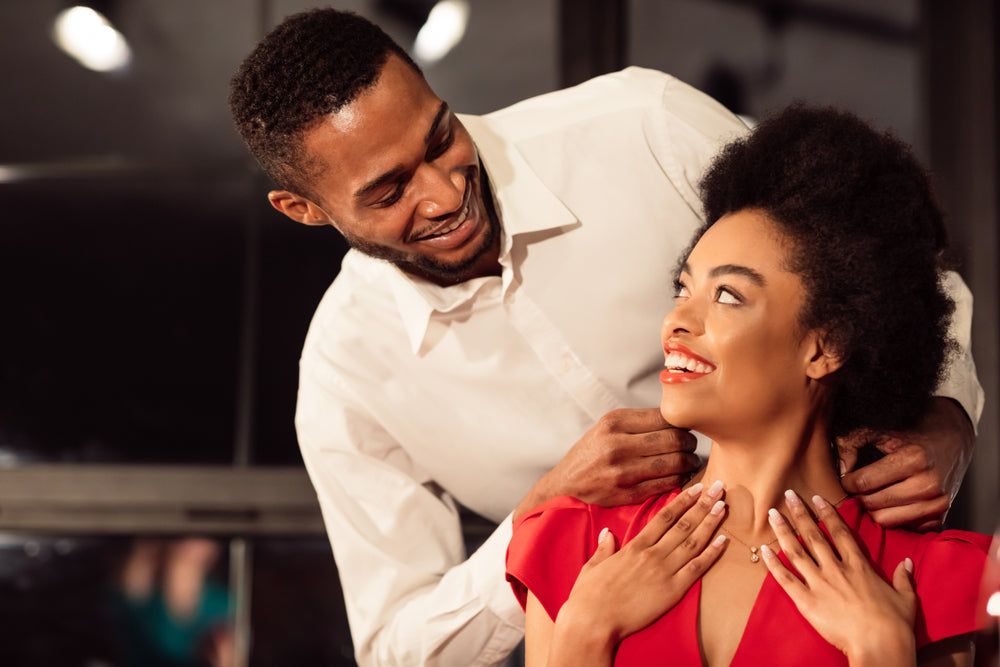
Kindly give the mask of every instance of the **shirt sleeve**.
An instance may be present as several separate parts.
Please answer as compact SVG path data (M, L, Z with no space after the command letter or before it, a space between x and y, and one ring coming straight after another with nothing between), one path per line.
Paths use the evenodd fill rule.
M657 104L651 106L644 122L643 129L649 147L670 183L700 219L704 219L700 188L700 183L711 162L725 145L746 135L750 130L741 119L708 95L670 75L650 70L639 70L643 75L657 82L659 91Z
M971 292L957 273L950 271L943 275L942 282L947 294L955 303L955 309L951 321L949 333L951 339L958 345L948 358L944 376L937 390L937 395L952 398L962 406L976 430L984 405L984 393L978 380L971 350L971 327L973 307L973 298Z
M504 578L504 556L511 529L508 517L474 554L467 558L457 509L452 499L423 477L399 446L365 412L321 359L303 357L296 425L306 468L316 489L340 577L358 665L490 665L501 661L523 637L523 613Z
M915 631L918 647L944 639L979 630L980 620L977 616L981 580L984 573L989 537L963 531L950 530L940 533L929 533L922 540L924 546L919 557L915 559L915 581L919 605Z

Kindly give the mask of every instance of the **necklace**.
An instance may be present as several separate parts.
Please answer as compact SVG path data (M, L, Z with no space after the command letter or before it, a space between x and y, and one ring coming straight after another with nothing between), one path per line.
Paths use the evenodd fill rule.
M750 551L750 557L749 559L751 563L756 563L760 561L759 546L752 546L737 537L732 533L721 526L718 528L723 531L727 535L749 549ZM769 546L778 540L776 538L765 544Z
M751 545L745 542L732 533L720 525L719 529L727 535L750 550L750 555L749 559L751 563L756 563L760 561L760 547L755 545ZM837 508L842 502L848 498L850 494L846 494L835 503L832 505ZM774 544L778 539L777 537L764 544L767 546Z

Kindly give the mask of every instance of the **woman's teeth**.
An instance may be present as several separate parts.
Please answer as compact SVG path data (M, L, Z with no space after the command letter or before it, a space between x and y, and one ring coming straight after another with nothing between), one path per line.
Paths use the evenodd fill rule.
M672 353L666 357L665 366L670 372L679 373L685 372L704 373L708 373L714 370L714 367L709 364L703 363L681 354L677 353Z

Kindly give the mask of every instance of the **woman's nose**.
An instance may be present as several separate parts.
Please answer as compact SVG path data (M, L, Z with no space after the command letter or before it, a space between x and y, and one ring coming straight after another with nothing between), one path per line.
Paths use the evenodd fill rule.
M700 315L697 311L697 304L692 302L691 298L687 298L676 303L674 309L667 314L664 320L662 330L662 336L665 341L677 334L682 333L698 334L702 332L702 320Z

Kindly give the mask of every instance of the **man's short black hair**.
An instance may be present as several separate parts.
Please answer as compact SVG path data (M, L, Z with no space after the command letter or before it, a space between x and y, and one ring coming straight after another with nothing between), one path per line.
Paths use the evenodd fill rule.
M947 240L945 226L927 174L908 147L889 132L879 132L852 114L832 109L794 105L762 123L749 136L725 147L701 182L707 223L696 238L725 214L753 208L766 213L793 242L788 269L801 276L807 297L798 321L805 330L820 330L845 362L835 375L836 386L831 429L834 437L858 428L889 430L912 428L924 413L937 386L948 350L947 329L954 305L945 294L940 280Z
M301 138L312 122L349 104L375 83L390 54L399 56L419 73L419 68L405 51L375 24L355 14L331 9L317 9L290 16L265 36L243 62L231 80L229 102L236 126L247 146L278 187L308 196L310 167L305 159Z

